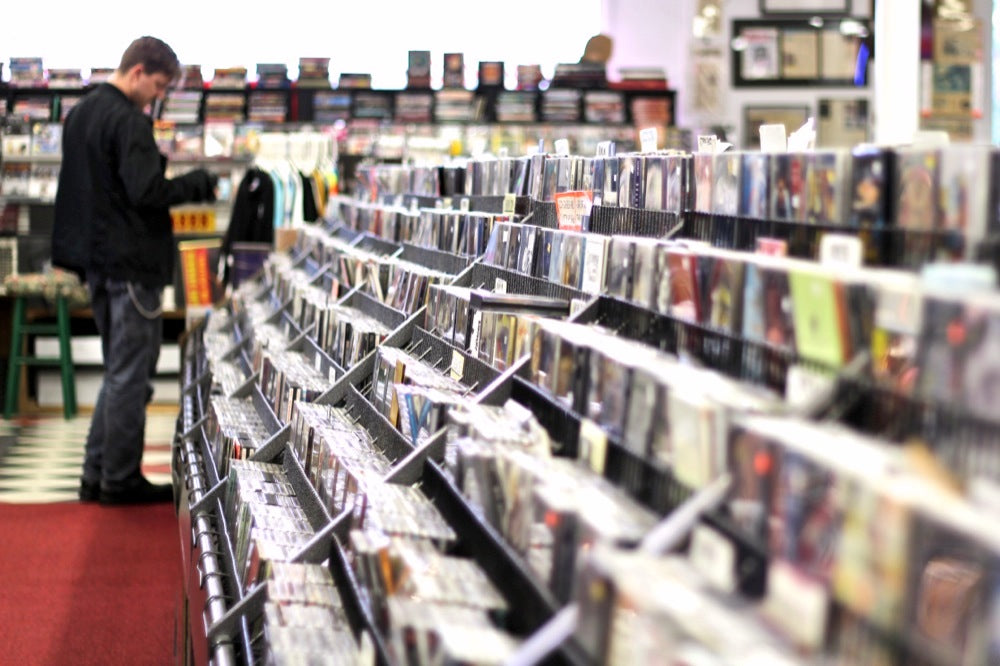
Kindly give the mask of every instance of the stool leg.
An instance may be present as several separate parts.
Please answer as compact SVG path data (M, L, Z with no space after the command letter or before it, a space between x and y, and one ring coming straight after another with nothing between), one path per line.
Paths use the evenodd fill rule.
M8 366L4 414L4 419L10 419L14 413L18 411L19 383L21 369L22 339L22 327L24 323L24 298L19 296L15 298L11 336L11 347Z
M75 394L75 383L74 370L71 349L71 333L67 300L61 296L57 300L57 322L60 351L60 361L64 410L65 419L70 419L75 415L77 410Z

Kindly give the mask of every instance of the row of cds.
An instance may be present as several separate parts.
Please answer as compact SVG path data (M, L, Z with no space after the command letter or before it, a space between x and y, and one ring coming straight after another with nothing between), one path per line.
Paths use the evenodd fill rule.
M241 587L248 590L266 579L272 562L289 562L313 535L313 530L295 496L295 492L280 465L235 459L231 463L226 482L224 503L226 514L226 523L230 531L229 538L232 544Z
M423 196L526 196L538 201L553 201L556 194L571 191L591 191L595 204L678 212L690 209L692 186L691 179L692 159L689 154L666 152L651 154L630 154L606 157L586 157L543 153L513 158L485 155L467 160L463 166L434 167L377 165L363 167L362 191L375 195L413 194Z
M331 265L337 291L331 290L331 295L336 296L347 289L360 288L379 301L400 312L411 314L425 304L428 285L449 282L454 279L454 275L394 256L382 255L359 248L314 229L308 236L309 252L323 265ZM288 299L292 294L287 285L288 280L296 280L300 283L308 283L312 278L297 270L297 275L282 279L281 296Z
M600 540L633 546L656 522L655 516L603 479L569 460L551 458L549 436L525 408L510 401L503 407L487 407L474 403L468 388L450 376L402 350L383 346L378 351L372 385L372 403L415 447L427 441L442 428L449 428L446 469L488 522L499 531L524 559L539 580L564 601L568 600L577 551Z
M561 318L568 316L571 304L563 299L524 295L500 294L480 289L436 285L431 287L424 319L424 329L454 346L478 354L481 359L502 370L527 351L526 338L517 318L521 315ZM492 355L485 357L492 344ZM503 323L496 320L504 317Z
M318 564L306 564L273 562L267 580L267 600L264 606L263 625L268 663L279 666L327 661L333 663L356 663L360 655L338 591L328 568Z
M989 379L997 369L1000 302L989 290L948 297L946 275L940 285L900 271L831 269L806 261L713 249L704 243L619 236L614 238L502 223L497 225L485 262L637 304L644 309L707 328L749 344L737 360L742 377L774 386L784 386L784 366L767 360L775 355L795 356L831 369L840 369L862 352L871 354L873 379L896 392L958 405L981 417L989 417L996 396ZM707 349L699 336L692 336L681 351L697 357L727 353L727 348ZM960 338L948 338L955 329L969 332Z
M350 510L350 533L345 544L356 579L364 591L378 630L386 638L391 657L399 663L419 664L456 663L490 663L513 654L519 642L499 626L507 609L507 602L473 561L443 553L454 546L456 536L424 494L412 487L386 483L382 479L389 469L389 463L378 450L366 430L341 409L299 402L293 415L290 445L332 516Z
M393 242L406 242L422 247L441 250L455 255L477 257L485 252L488 239L494 223L500 221L514 221L517 216L478 212L461 212L448 209L424 208L418 210L386 205L365 203L342 197L339 201L339 215L354 230L370 233Z
M590 191L594 204L680 213L688 210L719 215L843 227L886 228L949 233L966 242L949 243L944 251L960 258L971 257L977 241L1000 230L1000 202L991 188L1000 160L1000 151L991 146L953 145L933 148L906 147L893 149L865 146L848 149L795 153L728 152L718 153L633 153L593 157L541 154L513 158L486 156L468 160L463 167L446 167L459 173L462 185L454 189L469 195L524 195L538 201L552 201L557 193L569 191ZM434 174L445 167L399 167L373 166L366 172L379 193L443 196Z
M295 403L301 400L310 401L314 400L332 386L333 378L322 374L317 368L302 352L285 349L281 350L267 347L255 361L254 370L260 372L259 386L265 398L281 422L289 422Z
M220 477L228 473L230 459L249 459L266 441L271 435L249 398L242 399L213 394L210 399L205 428L206 434Z
M342 409L302 402L297 404L291 422L290 448L301 462L310 482L316 489L321 501L332 516L350 510L352 529L425 540L442 547L455 542L455 534L427 498L415 488L382 482L391 468L391 463L376 447L369 433Z

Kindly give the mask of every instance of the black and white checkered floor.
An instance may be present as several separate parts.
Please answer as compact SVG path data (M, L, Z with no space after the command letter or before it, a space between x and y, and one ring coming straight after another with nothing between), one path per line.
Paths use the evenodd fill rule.
M86 413L69 420L55 414L0 421L0 503L43 503L76 501L84 450L84 443L90 422L90 414ZM162 410L151 411L147 414L146 445L143 457L143 474L154 483L171 483L170 461L171 447L177 414Z

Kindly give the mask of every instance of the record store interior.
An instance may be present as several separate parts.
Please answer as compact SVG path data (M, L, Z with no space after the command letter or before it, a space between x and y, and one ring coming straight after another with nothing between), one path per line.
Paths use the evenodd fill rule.
M1000 665L1000 137L999 1L963 0L510 0L495 7L451 0L326 3L308 0L268 11L186 0L146 13L121 0L96 0L42 15L28 2L5 7L0 28L0 613L4 663L203 666L366 665L444 666L825 665ZM140 42L160 55L126 58Z

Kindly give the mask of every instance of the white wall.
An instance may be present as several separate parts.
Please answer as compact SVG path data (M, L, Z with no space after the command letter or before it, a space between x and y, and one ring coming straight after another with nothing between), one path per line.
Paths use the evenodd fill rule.
M662 66L666 72L670 87L678 91L677 125L685 125L684 91L687 85L688 54L692 22L696 0L603 0L603 32L613 38L614 46L612 56L608 64L608 74L610 79L618 79L618 68L631 66Z

